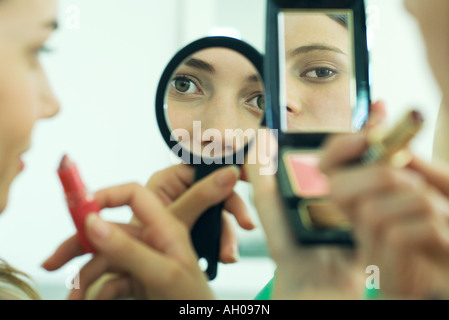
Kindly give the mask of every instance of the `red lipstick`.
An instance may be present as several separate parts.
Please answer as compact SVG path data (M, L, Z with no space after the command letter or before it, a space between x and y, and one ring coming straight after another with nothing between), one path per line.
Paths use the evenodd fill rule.
M81 178L80 174L76 165L71 161L67 155L64 155L60 163L60 165L57 171L64 190L68 207L77 231L78 240L86 253L93 253L94 250L88 241L85 232L85 222L88 215L92 213L96 213L99 214L100 208L95 198L87 190Z

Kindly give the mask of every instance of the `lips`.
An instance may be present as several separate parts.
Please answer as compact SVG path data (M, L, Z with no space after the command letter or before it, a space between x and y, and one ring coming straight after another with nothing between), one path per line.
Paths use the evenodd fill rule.
M22 157L30 148L31 147L27 147L24 151L19 154L18 158L18 162L19 170L22 171L23 171L25 167L25 163L22 158Z
M24 170L25 166L25 164L23 160L19 157L19 170L22 171Z

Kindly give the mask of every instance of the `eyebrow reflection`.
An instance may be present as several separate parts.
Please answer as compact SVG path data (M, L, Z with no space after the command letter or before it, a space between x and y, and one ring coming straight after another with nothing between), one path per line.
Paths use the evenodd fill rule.
M247 82L257 83L261 82L261 79L258 74L254 74L252 75L250 75L247 79L246 78Z
M203 60L194 58L192 58L185 62L185 66L191 67L197 69L208 72L212 74L216 73L216 71L213 65ZM257 74L251 74L253 75L249 75L246 79L247 82L257 83L261 82L261 77Z
M303 54L309 53L315 51L328 51L337 53L345 55L348 55L340 49L336 47L325 45L310 45L308 46L302 46L295 49L290 52L290 57L292 57Z
M190 58L185 64L187 66L198 69L204 71L214 74L215 73L215 69L212 65L205 61L198 59L194 58Z

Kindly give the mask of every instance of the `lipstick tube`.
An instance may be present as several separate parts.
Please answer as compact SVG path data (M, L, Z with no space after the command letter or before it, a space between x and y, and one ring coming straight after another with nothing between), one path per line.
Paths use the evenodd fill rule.
M77 236L80 244L86 253L94 253L94 250L88 241L85 232L85 222L88 215L92 213L100 214L100 208L95 198L87 190L83 182L77 167L68 157L67 155L64 155L57 171L64 190L68 207L73 221L77 230Z
M369 147L360 160L360 163L365 165L382 162L388 162L394 166L399 167L403 167L409 163L411 159L411 155L407 150L407 146L411 141L420 131L424 125L424 119L421 113L416 110L409 110L403 117L390 131L385 134L381 134L372 137L372 141Z

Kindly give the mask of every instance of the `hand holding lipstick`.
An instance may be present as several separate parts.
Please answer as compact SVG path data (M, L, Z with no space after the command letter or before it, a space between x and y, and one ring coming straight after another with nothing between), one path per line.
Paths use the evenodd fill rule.
M107 272L119 270L122 276L115 278L105 285L99 293L99 298L106 299L129 297L140 299L214 299L205 276L198 266L197 257L190 241L190 233L183 223L173 216L154 194L144 187L135 184L131 184L105 189L95 194L101 208L112 208L128 205L142 224L131 234L113 224L100 220L96 214L89 216L86 226L86 233L97 253L90 262L85 265L80 274L81 289L72 291L71 299L83 297L86 289L96 280Z
M191 186L194 179L194 171L188 166L179 165L164 170L155 174L147 184L147 189L153 192L165 206L165 210L159 214L168 214L180 221L189 229L202 212L205 206L223 201L227 202L225 208L234 214L238 222L243 228L250 229L254 227L242 201L233 190L235 185L239 178L240 174L235 168L231 167L219 170L207 178ZM73 258L84 253L77 240L76 235L63 243L52 256L43 265L48 270L54 270L60 267ZM221 258L222 262L235 262L237 241L229 220L225 220L222 241ZM121 229L131 237L135 237L140 231L142 227L142 221L137 225L120 225L116 227ZM101 205L102 191L95 195L98 205ZM135 214L135 218L140 221L139 215ZM139 186L134 186L137 191ZM108 198L113 198L112 193ZM97 254L102 254L101 249Z
M165 205L150 191L145 187L134 184L129 184L99 191L94 195L100 208L113 208L128 205L140 222L140 226L132 225L121 226L101 220L97 214L90 214L86 221L85 229L86 237L94 248L96 253L93 257L82 269L79 276L81 289L72 291L70 299L83 299L89 288L94 282L110 272L114 272L118 275L103 285L96 298L100 299L134 298L139 299L210 299L214 298L204 274L199 268L195 251L191 244L189 231L184 224L171 214ZM56 254L45 263L44 267L49 270L53 270L59 267L61 262L73 256L73 249L80 250L80 246L72 238L59 248Z
M321 168L329 176L333 198L349 217L354 226L354 231L364 267L371 265L379 266L380 273L380 285L383 298L403 298L422 299L438 297L446 299L449 295L449 277L447 273L449 266L449 192L449 171L435 163L431 164L414 157L406 168L396 168L387 163L348 167L347 163L360 158L368 146L368 140L365 132L358 135L334 137L327 144Z

